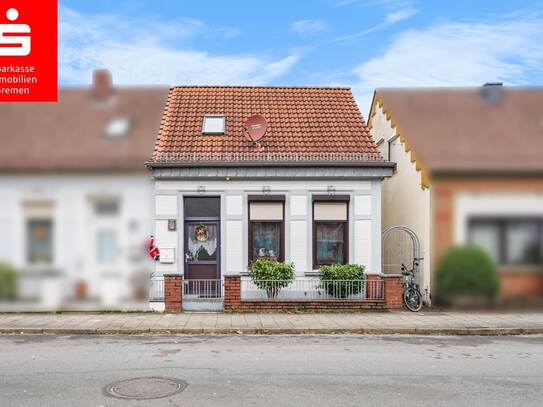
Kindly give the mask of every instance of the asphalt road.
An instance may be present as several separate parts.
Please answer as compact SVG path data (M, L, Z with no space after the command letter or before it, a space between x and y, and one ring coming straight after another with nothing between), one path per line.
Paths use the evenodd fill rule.
M523 337L311 336L78 336L0 336L0 406L79 406L349 406L539 406L543 406L543 336ZM169 397L153 400L123 400L104 395L104 387L111 382L140 377L169 377L184 380L188 384L184 391ZM145 394L150 388L139 382L131 389Z

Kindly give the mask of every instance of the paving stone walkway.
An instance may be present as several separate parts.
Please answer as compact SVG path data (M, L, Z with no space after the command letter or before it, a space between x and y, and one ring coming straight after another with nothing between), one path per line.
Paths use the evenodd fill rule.
M424 312L414 313L399 311L392 312L309 314L241 314L219 313L189 313L169 314L147 313L66 313L60 314L46 313L0 314L0 333L7 334L195 334L201 333L218 334L328 334L332 333L407 334L498 335L543 334L543 313L498 313Z

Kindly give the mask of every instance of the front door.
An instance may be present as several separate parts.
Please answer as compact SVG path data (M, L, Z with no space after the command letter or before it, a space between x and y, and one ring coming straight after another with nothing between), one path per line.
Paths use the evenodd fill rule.
M185 211L184 234L184 249L185 271L184 275L185 285L185 294L201 297L215 297L221 293L220 270L220 198L210 197L186 197L184 204Z
M201 297L210 298L215 297L220 293L219 248L219 221L204 221L200 222L188 221L185 224L185 288L186 294Z

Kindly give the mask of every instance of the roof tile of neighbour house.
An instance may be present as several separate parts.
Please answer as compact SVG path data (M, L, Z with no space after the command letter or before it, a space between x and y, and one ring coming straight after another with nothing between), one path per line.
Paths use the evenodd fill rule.
M154 144L167 98L168 88L115 88L110 99L103 101L93 101L90 88L67 88L59 90L59 103L0 103L0 171L145 171L144 163ZM129 125L126 135L107 137L105 133L107 126L117 119L127 120Z
M150 164L167 163L226 161L238 162L249 161L383 161L381 157L349 88L208 86L182 86L171 88L161 127ZM265 136L256 144L246 138L244 124L246 118L257 114L265 117L268 125ZM217 114L226 116L226 133L219 135L202 134L202 123L205 114Z
M543 172L543 88L514 88L495 86L477 88L391 89L380 89L376 90L369 121L371 127L374 110L378 104L382 107L406 145L413 153L418 164L431 172L498 172L502 173Z

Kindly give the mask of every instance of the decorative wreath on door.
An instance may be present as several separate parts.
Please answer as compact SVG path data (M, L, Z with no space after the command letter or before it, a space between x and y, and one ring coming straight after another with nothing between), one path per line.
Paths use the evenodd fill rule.
M196 226L194 235L197 241L204 242L208 240L208 228L205 224L200 224Z

